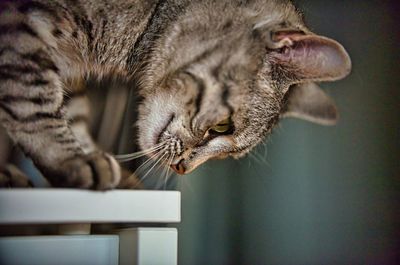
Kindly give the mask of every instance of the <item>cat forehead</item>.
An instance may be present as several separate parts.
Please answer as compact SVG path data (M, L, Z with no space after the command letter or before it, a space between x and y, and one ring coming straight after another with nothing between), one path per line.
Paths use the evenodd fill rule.
M210 46L229 46L239 52L249 48L250 43L256 41L261 42L262 40L257 38L257 34L264 30L267 35L268 25L275 26L278 24L293 26L299 28L305 28L300 15L290 1L264 0L220 0L216 1L208 0L203 1L192 1L185 13L173 27L169 29L168 36L164 47L173 47L181 52L185 48L190 47L200 50L204 47L208 50ZM192 54L192 49L188 51Z
M182 21L188 21L201 24L205 23L209 25L222 23L226 23L227 20L237 24L245 23L257 25L258 24L266 24L272 22L287 22L294 25L303 25L303 19L301 14L296 9L290 0L217 0L206 0L204 1L191 1L192 3L188 9L187 16Z
M229 39L223 38L218 38L214 40L200 41L194 41L191 43L184 41L181 42L180 48L176 55L171 57L168 72L176 72L176 73L189 71L196 75L206 78L212 74L216 82L222 75L226 77L230 76L236 80L245 80L249 73L254 73L258 68L265 53L265 49L261 42L257 42L249 41L244 38L233 38Z
M245 70L254 69L266 53L264 37L269 34L267 24L275 25L283 23L297 27L302 24L300 15L289 1L265 0L212 0L194 1L186 0L188 4L180 12L177 19L165 29L164 36L156 41L155 58L168 58L168 60L150 60L149 67L152 71L151 80L147 80L147 84L162 82L159 77L178 72L188 66L199 65L209 70L217 64L224 66L223 71L240 67Z
M253 28L256 24L245 23L237 24L232 19L220 20L213 26L211 22L203 24L190 23L177 24L168 35L163 46L162 52L165 52L170 59L170 63L169 67L184 68L188 66L195 67L212 67L216 65L222 65L228 68L233 68L242 67L247 68L254 64L254 60L260 59L265 53L265 42L262 35Z

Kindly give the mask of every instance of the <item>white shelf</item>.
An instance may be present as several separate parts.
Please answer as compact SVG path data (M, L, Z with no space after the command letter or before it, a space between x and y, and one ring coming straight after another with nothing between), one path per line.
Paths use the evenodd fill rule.
M64 189L15 189L13 190L0 190L0 224L45 224L58 223L62 224L71 223L171 223L180 222L181 217L180 212L180 192L174 191L146 191L116 190L104 192L99 192L82 190Z
M12 237L0 238L0 264L36 265L49 265L53 264L62 265L80 265L85 264L108 265L118 265L119 255L119 237L116 235L93 235L89 236L42 236ZM136 264L132 262L131 264Z

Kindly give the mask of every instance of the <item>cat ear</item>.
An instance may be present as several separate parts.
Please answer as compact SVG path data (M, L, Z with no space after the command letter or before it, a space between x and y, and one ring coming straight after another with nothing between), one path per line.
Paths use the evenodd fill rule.
M312 81L331 81L341 79L348 75L351 70L351 61L348 54L341 44L331 39L313 34L308 34L297 31L280 31L272 34L270 42L272 51L270 54L272 64L276 66L277 71L284 71L283 76L292 79L287 81L291 84Z
M334 101L321 89L314 83L305 83L291 86L287 95L287 103L280 117L291 117L298 118L323 125L335 125L338 119L338 113Z

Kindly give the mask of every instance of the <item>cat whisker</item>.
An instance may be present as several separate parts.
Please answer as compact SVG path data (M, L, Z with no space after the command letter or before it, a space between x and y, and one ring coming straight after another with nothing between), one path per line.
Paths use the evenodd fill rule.
M161 145L158 145L149 149L142 151L129 154L116 155L115 158L120 162L126 162L142 157L153 153L163 148L163 144L159 144Z
M126 158L142 154L147 153L152 151L157 150L163 147L165 143L161 143L148 149L132 153L128 154L125 154L115 155L116 158Z
M163 176L164 176L164 175L166 171L169 167L168 161L169 162L171 156L175 156L174 155L173 153L166 152L165 155L166 155L162 160L160 164L159 162L158 168L157 166L156 171L159 171L163 166L163 168L160 175Z
M171 175L170 172L170 166L173 161L174 157L175 157L175 153L172 153L169 159L167 164L166 169L164 180L164 190L166 189L168 180Z
M159 162L163 160L162 159L166 158L164 157L168 155L167 153L164 153L153 165L147 172L142 178L141 176L141 181L145 181L143 180L146 179L146 178L152 171L157 165L157 164L161 163Z
M266 146L263 146L264 154L260 154L260 151L262 151L261 147L259 147L254 150L250 152L249 151L249 156L254 159L257 163L262 164L269 165L269 161L268 163L266 156L267 158L267 150Z
M171 153L167 152L167 156L164 159L163 163L161 163L157 169L158 171L162 166L164 167L161 172L159 176L158 183L160 183L156 185L156 188L159 189L163 186L162 185L161 181L167 177L170 166L175 155L174 151L173 153ZM165 190L166 188L166 182L165 180L164 189Z
M158 159L163 153L162 151L164 150L162 150L160 151L159 152L155 154L150 157L135 170L134 174L137 174L137 176L139 172L149 164L151 165L151 163L149 163L155 159Z

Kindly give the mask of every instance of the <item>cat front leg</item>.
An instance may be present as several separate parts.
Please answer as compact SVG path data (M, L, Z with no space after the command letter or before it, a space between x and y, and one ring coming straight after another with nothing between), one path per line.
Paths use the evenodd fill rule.
M88 188L103 190L116 187L120 180L120 167L113 157L103 152L95 151L90 153L86 153L81 143L74 134L69 125L65 112L64 93L60 76L61 71L50 49L40 35L28 24L22 21L13 21L1 26L7 30L0 32L0 121L10 137L34 162L54 187L65 187Z
M74 87L70 89L75 92L70 93L67 98L68 98L66 105L66 116L68 120L69 125L73 133L80 143L83 150L87 154L100 150L94 139L92 137L90 130L89 122L90 118L90 103L88 98L83 92L84 88ZM139 179L135 174L128 170L121 167L121 180L116 188L123 189L139 189L143 188L143 187Z
M116 187L120 179L120 167L113 157L103 152L97 151L86 153L80 142L74 134L72 130L68 125L67 119L61 114L53 114L46 112L46 118L38 114L32 114L27 117L18 115L17 109L10 106L9 111L4 111L3 107L0 107L0 117L8 132L13 141L21 147L27 155L31 157L37 166L54 187L65 187L88 188L104 190ZM0 101L0 106L6 104Z
M9 138L5 130L0 124L0 188L23 188L32 187L33 185L29 178L20 170L15 166L9 163L9 158L11 154L11 146L9 142Z
M119 166L113 157L112 157L106 153L102 153L95 142L91 135L89 126L90 112L90 103L88 98L83 92L84 88L76 87L70 89L75 91L68 95L65 105L66 107L66 116L67 120L72 132L76 138L79 142L85 154L102 154L107 157L110 162L115 170L119 169ZM121 170L121 180L118 185L118 188L134 188L139 186L139 184L135 184L139 181L133 177L124 170ZM99 170L107 170L107 168L99 168ZM103 166L108 167L104 163Z

